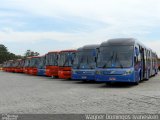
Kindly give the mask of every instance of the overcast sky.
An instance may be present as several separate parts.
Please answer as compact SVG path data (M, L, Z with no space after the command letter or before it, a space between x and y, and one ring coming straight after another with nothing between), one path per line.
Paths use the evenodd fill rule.
M66 49L75 49L82 46L86 44L100 44L101 42L111 38L128 37L133 37L141 41L147 46L151 48L157 52L160 57L160 0L0 0L0 43L6 45L10 51L16 54L22 54L28 49L36 51L42 54L49 52L47 51Z

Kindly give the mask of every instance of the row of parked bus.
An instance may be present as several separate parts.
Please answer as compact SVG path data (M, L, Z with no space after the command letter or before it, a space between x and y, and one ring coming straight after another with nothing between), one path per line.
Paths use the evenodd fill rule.
M87 45L77 49L78 50L69 50L57 51L49 52L43 56L27 57L29 58L23 59L14 60L6 61L3 65L3 70L9 72L24 73L34 75L44 76L55 77L63 79L68 79L88 81L94 80L94 81L110 83L115 82L131 82L138 85L140 81L145 79L148 80L152 76L156 75L158 72L158 59L157 54L136 40L132 38L121 38L119 39L111 39L98 45Z

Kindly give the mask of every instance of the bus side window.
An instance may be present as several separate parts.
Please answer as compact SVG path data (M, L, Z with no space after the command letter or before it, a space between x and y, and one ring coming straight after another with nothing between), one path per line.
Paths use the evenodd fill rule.
M134 60L135 66L138 62L139 52L139 49L136 47L135 46L135 51Z

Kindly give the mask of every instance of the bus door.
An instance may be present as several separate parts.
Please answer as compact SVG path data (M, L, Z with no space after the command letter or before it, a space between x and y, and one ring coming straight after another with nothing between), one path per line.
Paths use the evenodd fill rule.
M141 51L141 81L145 76L145 55L144 50L145 52L144 48L141 47L140 49Z

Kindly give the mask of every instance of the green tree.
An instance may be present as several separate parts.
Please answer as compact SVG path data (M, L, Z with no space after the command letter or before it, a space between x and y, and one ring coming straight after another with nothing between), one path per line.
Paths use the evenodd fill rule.
M38 56L40 54L38 52L30 51L32 50L27 50L24 55L26 57Z
M0 44L0 64L1 64L5 61L7 60L8 56L8 51L6 47L4 45Z
M12 60L22 58L22 56L18 56L14 54L9 52L6 46L5 46L1 44L0 45L0 64L1 64L6 61L8 60Z

